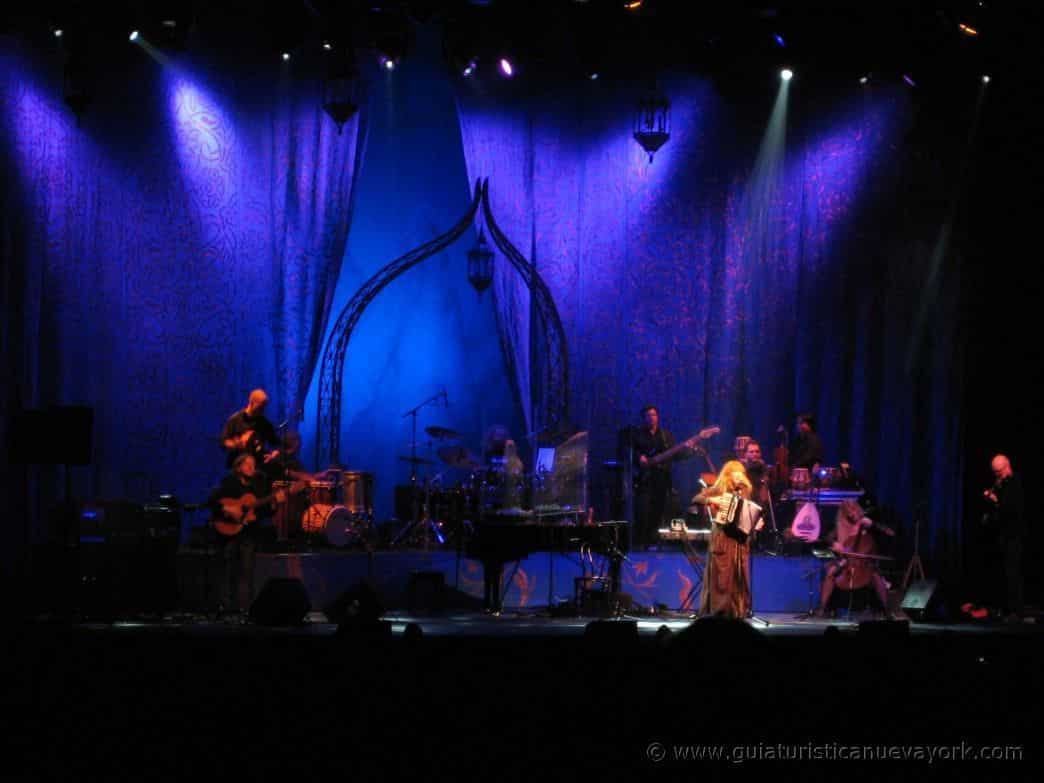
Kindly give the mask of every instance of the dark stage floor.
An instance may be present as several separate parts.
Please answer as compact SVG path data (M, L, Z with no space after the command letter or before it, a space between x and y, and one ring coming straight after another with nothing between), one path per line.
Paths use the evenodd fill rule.
M143 758L151 775L312 774L332 768L348 778L366 771L382 780L397 774L505 778L545 775L719 776L738 768L795 772L803 759L827 759L829 775L845 776L860 770L891 777L900 766L955 775L1024 777L1039 764L1039 707L1044 690L1044 634L1039 624L859 625L860 618L797 621L792 614L766 614L763 622L697 621L675 614L638 618L635 626L526 611L494 617L472 612L388 613L391 633L337 627L316 611L298 626L268 627L237 619L178 614L161 620L100 623L36 622L15 626L6 667L17 771L32 779L77 775L140 776ZM712 760L699 755L710 748L733 756ZM839 748L858 748L859 755L838 761Z

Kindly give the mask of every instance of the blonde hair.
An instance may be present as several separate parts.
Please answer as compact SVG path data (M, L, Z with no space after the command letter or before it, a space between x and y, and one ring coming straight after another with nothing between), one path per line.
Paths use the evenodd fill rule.
M717 496L727 492L739 493L748 498L754 487L747 477L745 466L738 460L730 460L723 465L715 482L702 493L706 496ZM738 480L732 479L734 473L739 473L742 477Z

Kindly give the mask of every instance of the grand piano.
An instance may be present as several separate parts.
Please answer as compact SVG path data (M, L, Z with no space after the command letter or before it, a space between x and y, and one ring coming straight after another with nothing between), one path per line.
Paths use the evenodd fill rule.
M568 508L539 507L535 510L505 509L484 514L475 522L464 548L465 555L483 563L484 581L484 606L487 611L498 612L502 609L502 586L504 565L524 558L534 553L547 552L552 559L555 553L576 552L584 548L610 558L609 589L615 593L619 592L620 563L624 557L620 544L627 521L596 522L587 520L582 511ZM548 607L553 603L553 579L548 579Z

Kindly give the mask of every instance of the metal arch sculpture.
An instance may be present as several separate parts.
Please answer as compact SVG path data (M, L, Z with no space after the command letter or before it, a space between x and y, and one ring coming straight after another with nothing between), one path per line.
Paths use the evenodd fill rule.
M482 204L485 221L495 244L508 259L531 291L531 303L536 306L542 327L544 370L541 386L549 392L543 401L541 416L534 416L532 429L537 430L542 425L553 425L567 422L569 411L569 375L568 346L559 313L547 285L536 269L517 249L503 233L496 222L488 195L488 178L482 182Z
M507 239L494 220L488 197L488 179L477 181L473 198L468 210L452 228L391 262L377 272L360 287L339 314L325 348L322 361L318 396L316 465L340 462L340 430L343 393L343 372L348 345L355 328L367 307L382 290L400 275L452 244L472 225L480 205L494 241L529 287L543 326L545 354L548 358L544 381L549 392L542 420L554 422L564 421L568 412L568 366L567 345L557 309L546 285L535 269Z

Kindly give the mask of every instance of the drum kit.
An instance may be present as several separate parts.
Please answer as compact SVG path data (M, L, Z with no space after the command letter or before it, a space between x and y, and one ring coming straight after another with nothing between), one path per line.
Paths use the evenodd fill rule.
M277 508L275 523L281 538L295 538L300 534L311 540L320 539L330 546L337 548L346 548L364 543L373 525L373 474L359 471L344 471L332 468L307 481L305 493L289 494L289 500ZM290 482L278 481L273 483L273 489L289 488Z

